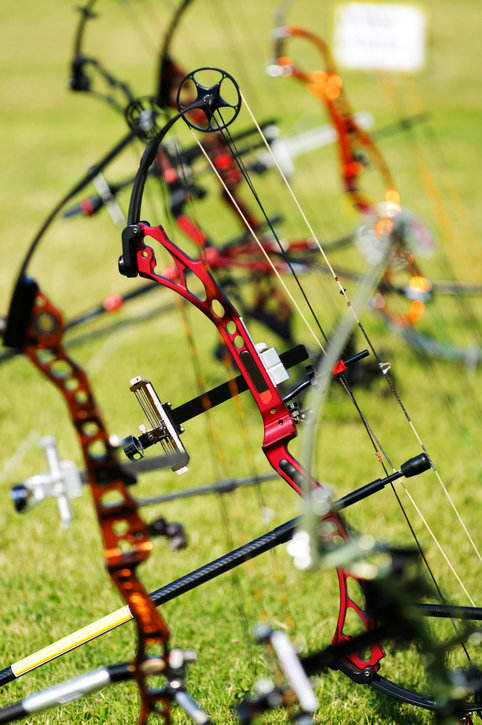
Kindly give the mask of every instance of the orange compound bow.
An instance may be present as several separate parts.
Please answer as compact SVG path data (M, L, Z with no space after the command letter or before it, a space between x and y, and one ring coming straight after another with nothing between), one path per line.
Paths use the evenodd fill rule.
M358 234L360 246L364 248L367 237L371 238L371 243L388 238L393 249L392 260L383 278L372 306L399 329L411 326L420 320L425 310L425 303L430 296L431 284L423 275L412 253L407 245L407 237L414 234L408 228L406 211L402 210L400 197L387 162L369 134L360 127L356 120L350 104L343 89L343 81L338 73L329 47L321 37L303 28L284 25L275 29L275 62L267 68L270 74L294 78L304 84L310 93L323 103L334 127L337 137L343 184L354 209L368 219L368 224L362 224L362 235ZM303 71L286 52L285 46L287 39L296 37L303 38L312 44L322 56L326 70ZM365 168L371 162L378 169L383 188L383 203L377 203L360 187L360 178ZM394 291L409 299L408 310L402 313L394 312L387 296ZM408 284L402 287L395 286L394 276L400 274L409 275Z
M62 315L30 277L21 276L17 282L12 299L4 337L4 345L21 349L34 365L61 393L67 405L81 447L102 537L106 567L112 581L126 603L137 627L137 649L134 662L104 668L71 681L75 697L122 679L135 679L140 697L139 725L145 725L153 712L165 723L170 723L171 701L177 699L170 682L180 675L179 666L173 672L173 660L169 651L169 628L152 601L136 573L137 567L149 557L152 547L147 528L138 511L138 504L129 492L126 478L118 461L116 448L112 444L93 394L87 374L67 353L63 343L64 324ZM62 702L60 690L71 685L65 682L43 697L33 695L7 710L3 722L22 717ZM166 455L165 464L175 470L185 464L187 456L175 452ZM161 675L167 682L164 687L153 689L147 683Z
M400 198L389 168L383 156L369 134L362 129L355 119L353 111L343 90L343 82L337 71L329 48L322 38L307 30L299 27L283 26L276 29L275 63L268 68L269 73L294 78L307 86L309 92L324 104L336 131L341 165L341 173L345 189L351 200L355 209L362 213L374 213L374 202L359 187L359 179L369 161L375 163L382 177L384 188L384 199L391 208L391 214L396 213L400 207ZM301 37L313 44L320 53L325 63L326 70L302 71L290 57L286 55L284 46L287 38Z

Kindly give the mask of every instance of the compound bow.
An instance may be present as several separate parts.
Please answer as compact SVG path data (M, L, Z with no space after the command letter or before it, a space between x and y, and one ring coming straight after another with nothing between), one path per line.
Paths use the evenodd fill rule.
M192 259L168 238L162 226L153 227L140 221L143 189L150 165L154 162L158 146L177 120L183 118L191 127L204 132L224 130L236 117L241 103L240 94L234 80L226 72L213 69L199 69L184 80L194 85L197 93L196 101L186 105L181 104L183 83L178 92L178 114L172 118L146 149L142 158L132 193L127 225L122 234L122 255L119 260L119 271L127 277L141 276L171 289L197 308L215 325L254 400L262 418L264 429L263 450L271 466L297 493L303 494L303 483L306 477L303 468L288 450L288 445L296 437L296 425L300 418L297 410L288 408L277 388L279 362L269 351L259 350L254 344L243 322L230 302L221 292L208 270L204 259ZM397 684L376 676L383 653L379 644L373 643L369 655L354 652L348 656L342 669L358 682L372 682L376 688L407 702L429 709L435 708L432 697L412 692ZM342 569L337 569L340 588L340 608L337 626L333 641L335 645L346 640L347 616L348 611L354 612L360 625L369 632L375 626L366 606L360 606L349 596L347 583L350 576ZM176 278L166 278L156 271L156 258L154 249L146 243L147 238L153 240L170 253L177 272ZM350 540L350 533L340 515L334 511L326 515L326 522L333 528L333 535L346 542ZM194 276L202 285L202 293L197 295L190 291L187 282L187 274ZM199 79L206 70L219 73L219 81L209 86ZM237 100L229 102L224 99L224 89L229 80L235 85ZM196 122L189 115L193 109L202 109L204 116L203 124L199 122L200 114L196 114ZM339 376L347 367L339 360L333 368ZM365 584L362 578L353 577L357 582L366 598ZM144 434L142 443L150 444L156 437ZM480 710L480 704L474 703L467 706L467 710ZM319 486L313 479L311 485Z
M72 682L72 692L79 696L109 683L134 678L139 690L141 704L138 723L144 725L152 712L160 715L164 723L170 722L170 703L175 700L189 712L194 705L185 691L181 674L190 657L184 658L178 650L171 659L168 646L170 630L149 597L136 572L138 566L146 561L152 549L147 527L138 512L138 505L128 489L129 479L118 462L117 452L108 433L85 372L66 352L62 340L64 328L62 315L40 289L35 281L24 274L16 284L5 329L4 344L9 347L20 348L36 367L61 393L67 405L82 450L88 479L103 540L105 561L108 574L124 600L137 627L137 652L133 664L104 669ZM66 700L65 686L56 688L46 697L32 696L3 714L5 722L25 716ZM188 458L185 452L171 450L166 455L164 464L176 470L186 465ZM152 688L148 681L160 675L167 679L167 686ZM210 722L205 715L200 721Z

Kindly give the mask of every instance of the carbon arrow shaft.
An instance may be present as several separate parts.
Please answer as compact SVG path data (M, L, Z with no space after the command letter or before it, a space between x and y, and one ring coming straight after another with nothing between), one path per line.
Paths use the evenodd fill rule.
M149 596L155 605L159 606L237 567L243 563L290 540L299 522L298 516L236 549L152 592ZM74 649L131 620L132 616L128 607L124 606L114 612L9 666L0 671L0 686L1 686ZM476 608L436 604L419 604L422 616L450 617L474 620L482 620L482 607ZM345 497L333 503L333 508L342 509L348 505ZM366 496L368 485L357 489L360 493L358 500ZM356 500L355 493L349 495L351 505ZM378 491L380 482L376 480Z

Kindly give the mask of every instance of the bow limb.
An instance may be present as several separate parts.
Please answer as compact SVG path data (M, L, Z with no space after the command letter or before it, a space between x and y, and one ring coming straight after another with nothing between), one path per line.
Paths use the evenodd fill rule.
M95 17L93 9L98 0L88 0L85 6L79 8L80 18L75 35L73 57L71 63L71 67L72 75L69 81L70 88L75 91L89 90L90 82L84 71L85 57L82 50L83 40L86 26L89 20Z
M189 8L194 0L181 0L171 19L159 56L160 60L157 102L162 108L177 110L177 94L179 85L186 76L186 71L173 59L170 49L174 35L185 11ZM216 132L203 140L202 144L208 156L222 177L231 195L235 195L237 204L242 208L244 216L254 228L258 227L260 222L247 205L237 194L237 190L242 180L242 176L231 151L221 132ZM224 189L222 195L223 200L239 219L238 212L230 196ZM199 118L203 121L203 114L199 115L199 111L195 109L190 113L194 119ZM194 99L186 99L186 106Z
M85 43L85 35L88 22L96 17L94 10L97 0L87 0L85 5L77 8L80 14L80 18L75 35L73 57L71 63L71 76L68 82L71 91L88 93L111 106L118 112L122 113L125 105L134 100L133 95L127 83L120 80L107 70L98 58L90 57L83 52L83 47ZM87 66L94 72L96 76L102 80L106 87L106 91L97 91L93 86L92 79L86 71ZM120 97L118 101L112 93L118 93Z
M179 24L181 22L182 16L191 4L193 0L181 0L173 14L165 35L159 55L159 67L157 97L158 102L161 107L165 107L172 106L175 100L175 94L180 81L184 78L185 74L174 62L171 57L170 47Z

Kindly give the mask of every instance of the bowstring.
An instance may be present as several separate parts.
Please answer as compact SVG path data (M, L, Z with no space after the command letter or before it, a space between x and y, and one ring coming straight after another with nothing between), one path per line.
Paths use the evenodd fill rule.
M482 255L480 247L480 243L465 204L462 199L453 175L444 156L443 149L434 127L425 108L414 77L410 74L403 74L400 79L402 90L415 112L428 117L427 123L423 124L423 131L434 150L433 154L438 162L438 170L440 174L440 182L437 181L431 169L420 152L420 167L428 171L427 186L432 183L438 196L436 211L440 211L438 199L442 200L442 194L448 198L454 210L450 216L450 229L459 226L461 230L456 230L457 238L457 249L459 253L461 246L470 256L466 260L467 264L464 269L470 268L473 262L472 256L478 256L478 261L482 264ZM390 80L386 74L377 73L375 77L379 82L392 107L397 111L401 108L401 100L397 93L394 83ZM444 225L440 224L441 231ZM439 218L434 215L435 220ZM411 133L410 138L414 138Z
M368 434L376 455L381 464L386 476L388 471L378 451L381 450L392 471L396 470L387 454L357 403L352 391L345 380L341 378L341 383L354 405ZM428 530L433 540L463 591L473 606L476 606L468 591L440 543L402 480L401 484L407 496L411 502L423 523ZM433 571L430 566L426 555L407 514L400 497L396 494L395 487L391 483L391 487L395 494L397 502L401 509L404 517L428 570L442 603L445 603L445 599L441 591ZM383 364L359 320L343 288L343 293L349 308L354 316L356 321L380 366ZM386 376L398 403L404 412L406 419L408 414L397 392L390 379ZM440 480L442 487L448 497L452 500L441 479ZM304 219L309 224L299 204L295 201ZM467 528L456 510L462 525L468 535ZM420 439L419 441L422 449L427 452ZM459 633L452 618L452 623L456 632ZM439 479L438 473L432 462L433 469ZM336 276L327 259L328 265L332 272ZM310 233L314 233L309 225ZM323 250L322 255L327 258ZM258 131L262 133L259 127ZM281 169L279 170L283 176Z
M438 150L437 158L441 161L444 185L439 185L423 154L417 136L411 127L407 130L410 148L426 195L431 204L433 216L438 229L439 237L456 243L457 255L461 248L468 252L467 239L475 240L475 232L469 220L456 186L444 159L432 124L428 121L425 129ZM400 114L402 110L402 100L397 94L393 81L389 81L386 74L377 74L378 79L391 105ZM480 328L465 294L456 295L456 300L471 330L477 332L480 341L481 335ZM402 82L406 94L417 112L425 112L413 77L402 75ZM464 419L458 413L449 394L445 392L445 400L457 415L459 426L473 438ZM465 375L465 384L472 392L471 403L480 414L480 405L477 405L478 392L473 386L470 377ZM435 367L430 358L417 348L415 339L415 352L430 370L431 374L435 374ZM440 481L445 494L463 527L465 527L452 500L450 493ZM454 270L444 245L444 261L450 273L456 278ZM455 208L455 215L451 213L444 202L443 191L448 196ZM438 319L447 335L447 325L439 312ZM459 231L458 224L463 223L463 233ZM474 264L471 258L469 267ZM468 352L467 359L471 358Z
M317 245L332 275L340 289L340 294L342 294L354 318L355 322L373 353L380 367L382 366L382 362L371 341L366 331L349 300L345 290L342 286L334 270L329 262L328 258L319 240L316 236L297 199L291 186L283 173L282 169L277 165L279 171L285 184ZM403 403L392 380L388 374L383 375L387 381L396 400L412 430L420 446L424 452L429 454L421 439L406 408ZM455 504L449 494L437 470L432 461L432 467L442 488L448 499L472 546L480 561L482 562L482 557L475 544L472 537L468 531ZM266 146L269 150L269 145L255 119L250 108L246 105L247 109L261 136L264 140Z
M236 419L240 428L244 455L249 469L252 475L259 478L259 467L254 456L253 445L243 403L236 383L233 377L234 368L232 360L227 351L223 351L222 362L231 381L231 389L233 404L236 411ZM269 553L273 569L273 578L275 582L282 607L285 624L288 631L293 631L293 618L290 608L289 599L276 549L272 548ZM256 577L256 568L253 560L249 559L246 564L250 580L251 594L259 607L261 620L268 623L268 615L259 584ZM223 493L218 498L219 504L222 508L222 516L225 527L229 532L228 537L229 549L234 548L234 542L233 529L227 509L224 503L225 497ZM247 539L242 525L243 517L234 491L230 496L236 518L236 527L241 535L242 543L246 543ZM189 335L197 360L196 366L199 372L198 381L198 390L200 394L206 390L206 383L200 372L200 361L199 354L195 350L195 343L191 325L189 324ZM269 510L262 485L255 485L254 490L258 503L258 508L260 512ZM222 447L219 442L221 438L218 431L211 421L210 426L211 447L222 452ZM189 194L185 205L189 207L189 216L199 228L201 228L196 211L196 204ZM221 474L226 478L230 476L226 460L223 454ZM245 634L248 634L248 618L242 602ZM182 162L180 168L183 175L182 182L187 186L187 173ZM242 589L239 576L235 584L241 597ZM205 249L200 245L199 252L201 258L205 258ZM178 145L179 157L182 161L181 149ZM253 639L248 637L249 643ZM206 261L208 267L210 262Z
M301 216L318 247L320 252L332 275L355 321L379 365L383 366L382 362L356 312L330 263L322 246L314 232L291 186L285 176L276 159L273 160ZM413 496L408 494L406 486L402 484L411 502L444 559L472 606L476 606L471 596L427 521L425 517L421 516L420 509L415 503ZM468 539L478 558L482 561L481 555L477 548L473 539L445 485L435 465L431 462L432 468L458 519ZM428 455L428 452L392 381L387 374L383 374L406 420L422 450ZM242 100L269 153L270 147L249 106L242 95ZM244 222L278 278L279 274L272 264L265 252L259 239L246 220ZM210 164L219 181L223 184L222 180L214 166ZM386 459L393 472L395 470L389 458L385 455ZM202 147L195 134L191 131L194 140ZM417 547L422 548L416 537ZM295 302L295 310L300 308ZM404 515L407 520L408 516L404 511ZM311 326L307 328L313 333ZM230 193L224 186L225 192ZM432 572L431 577L435 578ZM233 198L233 203L237 206Z
M454 567L402 478L401 485L411 503L469 601L475 608L475 603ZM447 602L408 515L393 483L390 486L417 547L424 562L432 582L442 604L447 605ZM395 471L394 467L358 405L354 396L346 380L340 375L340 381L355 407L367 432L375 451L376 456L381 464L386 476L387 469L380 455L377 450L377 446L382 451L389 466ZM281 168L276 162L277 168L313 238L315 239L324 259L337 283L340 284L338 279L325 253ZM360 321L355 308L351 303L343 287L342 292L349 310L373 353L381 369L382 363L372 343ZM391 379L385 374L397 402L411 426L424 452L428 454L405 408ZM464 530L475 549L473 541L452 499L432 461L432 467ZM449 617L457 639L469 663L473 664L460 631L453 617ZM269 145L244 97L241 95L243 102L268 150ZM261 204L245 166L242 172L254 194L256 201ZM257 242L258 246L262 249L261 243L244 218L244 222ZM233 154L239 166L244 166L240 154ZM225 185L212 164L213 168L223 186ZM281 251L284 251L273 229ZM230 137L231 142L236 149L234 140ZM225 133L230 136L229 132L226 128ZM480 556L479 552L475 548L476 553ZM293 269L292 273L297 275ZM218 112L222 119L222 114Z
M310 404L313 409L313 414L308 422L308 431L304 437L302 449L302 459L305 466L305 486L309 486L309 481L314 476L311 472L314 467L315 449L315 429L319 428L328 386L318 386L311 390ZM348 335L353 323L347 310L331 340L327 355L318 367L320 378L324 380L324 373L330 375L330 368L339 356L343 341ZM431 569L424 552L419 543L417 536L401 502L393 482L391 482L390 486L399 505L414 539L422 559L428 571L431 580L442 604L447 605L446 600ZM455 633L455 638L461 647L469 664L473 665L463 636L453 616L448 617ZM357 291L357 297L355 303L361 314L367 303L366 295L370 285L365 282L360 292ZM312 529L313 523L308 521L305 527L310 533L310 537L318 537L318 533ZM305 509L305 517L310 508L309 497ZM374 282L374 277L369 281Z
M201 395L207 388L206 381L202 371L200 357L193 334L193 330L188 309L188 301L178 299L177 304L183 323L185 337L188 349L198 394ZM217 472L216 481L229 475L228 465L221 442L221 437L210 410L207 406L202 417L208 442L211 449L211 458L215 463ZM231 573L231 580L237 595L237 600L236 604L240 620L247 640L250 641L248 620L239 572L235 569ZM234 538L233 529L224 494L220 493L216 498L224 528L226 544L229 551L234 548Z
M271 224L240 155L235 152L233 155L257 202L277 243L279 249L299 287L302 291L303 298L306 302L325 343L328 339L314 310L306 294L295 270L286 255L282 244L276 232ZM340 381L355 407L372 444L377 458L387 473L379 452L380 449L392 469L395 470L387 454L357 402L353 393L344 376L340 376ZM304 322L305 317L281 276L274 266L269 256L263 246L258 236L245 218L235 200L229 193L215 167L211 164L214 172L230 197L237 210L270 266ZM348 306L351 305L344 290L330 264L330 269L337 282L339 289L344 295ZM269 146L256 120L249 109L252 118L258 131L269 149ZM317 339L317 344L323 354L327 354L324 345ZM230 141L236 151L236 144L226 129L225 131ZM313 337L315 334L311 325L307 324L308 329ZM304 219L306 218L299 204L297 205ZM312 237L316 238L312 229L308 224ZM198 144L200 143L196 136L191 132L193 137ZM246 106L246 100L242 97L243 101ZM276 162L277 169L281 170ZM282 175L286 183L286 178Z
M449 241L448 245L443 244L443 262L449 275L454 281L458 279L454 264L450 258L450 248L457 249L456 265L460 266L462 249L466 252L463 268L468 269L473 267L475 253L469 249L467 241L471 240L473 247L480 256L480 245L475 246L475 233L453 179L443 157L442 150L432 125L429 119L425 125L425 130L437 148L437 156L443 164L442 169L442 182L438 182L432 170L426 160L414 129L410 127L407 130L410 148L426 197L430 202L434 223L440 239ZM462 293L456 296L456 301L471 330L476 333L478 344L482 345L482 332L466 296ZM376 74L380 84L391 106L400 114L402 107L402 100L397 94L393 81L389 81L386 74ZM425 112L417 91L413 78L403 78L405 92L417 112ZM455 213L445 204L444 194L455 208ZM445 329L447 324L442 319Z

